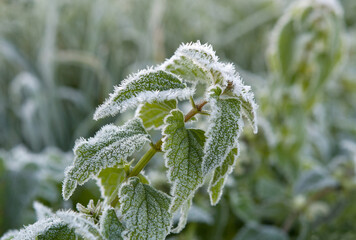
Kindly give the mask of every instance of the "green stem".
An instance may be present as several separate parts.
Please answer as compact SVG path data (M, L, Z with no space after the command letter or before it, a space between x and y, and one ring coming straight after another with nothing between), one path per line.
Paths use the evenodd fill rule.
M130 177L137 176L141 171L147 164L152 158L155 154L156 152L160 151L160 148L162 144L162 142L160 139L155 145L151 146L151 147L142 157L132 170L128 176L128 178Z

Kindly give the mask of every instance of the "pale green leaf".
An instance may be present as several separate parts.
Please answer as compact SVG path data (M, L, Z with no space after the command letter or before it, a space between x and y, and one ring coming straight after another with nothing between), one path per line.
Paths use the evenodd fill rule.
M212 107L210 122L207 132L207 139L204 150L203 164L202 165L204 175L210 172L222 164L231 150L237 146L239 134L243 127L243 123L240 112L241 107L241 103L238 99L230 97L221 96L222 92L222 88L218 86L214 86L210 91L209 99Z
M124 232L125 239L165 239L170 229L172 216L168 211L171 199L168 195L149 186L140 182L139 178L135 177L131 177L122 187L119 192L120 202L120 210L126 225L127 231Z
M203 182L203 177L201 167L203 155L203 150L205 138L204 131L197 129L186 129L185 126L183 113L179 110L172 110L170 115L166 117L165 122L166 126L163 131L164 137L162 148L165 153L166 165L169 169L168 174L168 178L172 184L171 194L173 197L170 210L173 213L179 209L186 201L193 197L196 190Z
M115 88L114 93L110 95L110 98L105 101L105 103L98 107L93 118L98 119L108 116L113 116L130 108L133 108L142 103L151 102L157 100L159 101L175 99L186 99L193 94L193 90L187 88L178 76L160 69L151 69L147 70L144 70L137 73L124 80L120 86Z
M100 220L100 226L102 235L108 240L122 240L121 234L124 230L124 228L122 224L119 220L114 209L112 208L107 208L103 213Z
M125 180L126 176L126 172L124 168L114 167L112 168L108 168L101 170L97 178L98 180L98 184L100 187L101 192L101 196L105 199L106 203L111 203L115 198L118 194L118 192L122 182Z
M230 151L230 152L226 158L223 162L221 166L217 167L214 171L213 177L211 180L208 191L210 197L210 201L212 205L216 205L219 201L221 197L225 183L228 177L228 175L232 172L234 165L235 167L237 157L238 155L238 150L235 148Z
M151 103L146 103L140 106L137 111L136 116L142 119L144 125L146 129L156 128L156 129L163 125L163 121L165 117L169 114L171 110L176 108L177 106L177 102L174 98L174 100L160 101L161 102L155 101Z
M125 159L136 151L140 150L145 143L150 141L150 137L144 128L141 119L136 118L119 127L110 124L105 126L92 138L87 139L89 140L81 139L76 142L74 149L75 158L73 164L66 169L65 178L63 185L63 195L64 199L68 199L72 194L78 184L83 184L92 177L97 175L103 169L118 165L122 165L126 163Z

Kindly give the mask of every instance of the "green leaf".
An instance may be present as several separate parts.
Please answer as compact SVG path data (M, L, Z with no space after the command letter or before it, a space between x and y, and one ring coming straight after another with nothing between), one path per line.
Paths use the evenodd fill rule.
M101 192L101 196L105 199L106 203L109 204L113 201L118 194L121 184L125 179L126 177L126 172L124 168L114 167L112 168L108 168L101 170L101 171L98 176L98 184L100 187Z
M74 229L69 228L67 224L60 223L51 226L43 233L38 235L36 238L36 240L59 240L63 239L70 240L76 240L77 238Z
M170 229L172 216L168 211L170 203L170 197L166 194L151 187L151 186L141 183L137 177L129 178L128 182L122 186L119 193L120 201L120 210L126 225L127 231L124 232L125 239L165 239Z
M18 230L10 230L6 232L0 239L1 240L13 240L19 232Z
M119 220L114 209L112 208L107 208L103 213L100 220L100 224L101 232L104 237L109 240L122 240L121 234L124 230L124 228L122 224Z
M164 121L163 121L165 117L169 114L171 110L177 108L177 102L174 98L174 100L164 101L161 102L155 101L151 103L146 103L140 106L136 114L137 117L141 118L146 129L156 128L156 129L163 125Z
M14 240L24 240L41 239L45 240L50 239L77 239L77 236L80 236L86 239L91 240L101 240L103 239L99 231L99 230L93 222L85 218L81 215L77 213L70 211L59 211L48 218L42 219L31 225L29 225L19 231L12 234Z
M83 184L92 177L97 175L103 169L110 167L122 165L126 163L126 158L142 148L145 143L150 141L150 136L144 128L141 119L136 118L119 127L110 124L105 126L92 138L87 139L89 140L81 139L76 142L74 149L75 158L73 164L66 169L65 174L65 179L63 185L63 195L64 199L68 199L72 194L78 184Z
M210 183L208 191L209 193L211 205L216 205L219 201L221 197L225 183L229 174L231 173L236 163L236 160L238 156L238 152L237 148L233 148L230 152L226 158L223 162L223 164L215 169L213 177Z
M99 240L103 239L103 238L98 228L94 223L94 222L86 218L82 215L72 211L57 211L55 217L59 218L62 222L66 224L75 231L76 235L84 237L86 239Z
M196 190L203 183L203 177L201 167L203 155L203 150L205 138L204 131L197 129L186 129L185 126L183 113L179 110L172 110L170 115L166 117L165 122L166 126L163 131L164 137L162 148L165 153L166 165L169 169L168 174L168 178L172 185L171 194L173 197L170 210L173 213L179 209L186 201L192 198Z
M122 82L121 87L116 87L114 93L110 95L110 98L105 101L105 103L98 107L93 118L96 120L110 115L113 116L130 108L133 108L137 106L141 103L152 102L156 100L161 101L175 99L186 99L193 94L193 90L189 89L176 75L159 69L150 69L141 71L131 76Z
M204 154L202 166L204 175L206 175L217 167L221 165L226 158L228 154L238 143L238 138L243 125L243 123L240 112L241 106L241 102L236 98L221 96L222 92L222 88L218 86L214 86L210 91L210 101L212 109L210 120L210 124L207 131L207 139L204 150Z
M211 46L206 45L202 45L198 42L193 44L186 44L182 45L178 48L173 56L163 64L163 68L170 72L175 74L179 76L183 79L190 82L195 82L199 81L204 83L208 83L213 82L213 76L208 66L213 63L217 62L217 58Z
M187 222L189 211L192 205L192 198L186 200L181 209L180 214L181 214L179 220L177 227L176 227L172 229L171 230L172 233L178 233L183 230Z
M240 230L236 237L235 236L234 240L287 240L289 239L285 232L283 230L273 226L263 225L258 224L254 223L251 223L246 226Z

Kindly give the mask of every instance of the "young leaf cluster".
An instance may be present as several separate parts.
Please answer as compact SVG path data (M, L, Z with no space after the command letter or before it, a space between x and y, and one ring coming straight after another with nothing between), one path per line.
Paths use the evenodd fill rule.
M198 42L181 45L172 57L156 67L140 71L124 80L95 112L94 119L112 116L133 108L137 108L135 117L119 127L112 124L106 125L91 138L77 140L74 149L75 158L72 165L66 169L63 187L63 198L68 199L72 195L78 184L83 184L91 178L97 179L104 201L95 207L92 201L87 208L79 205L80 214L72 212L42 213L45 223L32 234L53 234L53 231L70 236L80 236L90 239L164 239L170 233L176 233L184 229L195 192L210 178L208 190L212 205L218 204L224 185L236 162L238 155L238 139L244 126L243 115L251 123L255 132L257 131L256 106L250 87L244 85L233 65L220 62L211 46ZM157 152L162 152L167 170L167 178L172 187L169 195L151 186L141 171ZM131 156L144 147L145 143L150 143L150 148L134 166ZM205 87L205 94L201 103L195 105L195 88L201 85ZM162 138L154 144L148 131L152 128L161 132ZM185 114L178 108L186 98L190 100L192 109ZM196 127L189 127L186 123L200 114L208 116L195 123ZM179 226L173 227L173 216L180 212ZM199 122L206 121L207 129L199 129ZM202 110L206 105L210 107L211 111ZM28 227L21 232L27 232Z

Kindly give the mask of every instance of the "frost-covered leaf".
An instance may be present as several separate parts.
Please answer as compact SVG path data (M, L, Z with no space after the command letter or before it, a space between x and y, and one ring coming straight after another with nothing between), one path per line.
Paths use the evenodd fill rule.
M14 235L14 240L26 240L41 239L45 240L50 239L77 239L77 236L80 236L86 239L93 240L99 240L103 239L99 231L94 223L77 213L70 211L59 211L48 218L42 219L31 225L27 226L19 231Z
M69 228L67 224L61 223L57 224L55 224L51 226L43 233L39 234L36 238L36 240L58 240L62 239L71 240L76 240L77 238L74 229Z
M215 52L210 44L202 44L198 41L199 42L193 43L183 44L178 48L173 56L164 63L163 62L162 67L168 71L178 75L185 80L193 83L199 81L199 82L211 84L212 83L219 84L226 86L228 82L235 78L239 79L239 77L235 70L234 66L231 64L227 64L219 62L219 58L215 54Z
M29 225L15 233L11 239L16 240L31 240L36 239L37 236L42 234L42 235L46 233L46 231L51 231L51 228L54 227L65 226L65 225L60 219L56 218L46 218L48 219L43 219L31 225ZM68 236L68 234L66 233L70 232L70 230L66 231L65 229L63 232L64 236Z
M88 140L82 139L76 142L74 149L75 158L73 165L67 168L65 174L65 179L63 185L63 195L64 199L68 199L72 194L78 184L83 184L92 177L97 175L102 169L124 164L127 157L142 148L145 143L150 141L150 137L143 126L141 119L136 118L119 127L112 125L106 125L99 131L96 134L93 138L89 138Z
M254 223L251 223L246 226L240 230L236 237L235 236L234 240L287 240L289 239L287 235L283 230L273 226L263 225L258 224Z
M241 90L239 95L237 95L237 97L241 102L242 111L243 115L247 118L251 125L255 134L258 130L257 123L257 110L258 106L255 101L254 99L254 95L251 90L249 86L243 86Z
M178 233L183 230L187 222L189 211L191 207L192 203L192 198L191 198L187 200L186 200L182 207L181 206L180 216L177 227L176 227L172 229L171 230L172 233Z
M97 226L91 221L80 214L77 213L72 211L58 211L55 216L59 218L62 222L66 224L75 231L76 234L90 240L98 240L103 239L103 238Z
M224 186L229 174L232 172L234 165L235 167L237 156L238 158L238 152L237 148L233 148L230 152L226 158L223 162L223 164L215 169L214 172L213 178L211 180L208 191L210 197L210 201L212 205L216 205L219 201L223 191Z
M204 131L197 129L186 129L185 126L183 113L179 110L172 110L170 115L166 117L165 122L166 126L163 131L164 137L162 148L165 153L166 165L169 169L168 174L168 178L172 185L171 193L173 197L170 210L173 213L179 209L187 200L191 199L197 188L203 183L203 178L201 168L203 153L204 142L205 140Z
M9 230L11 231L7 231L0 239L1 240L11 240L15 238L15 236L20 232L17 230Z
M106 200L106 203L109 203L113 201L118 194L118 192L122 182L125 180L126 176L126 172L124 168L114 167L112 168L108 168L101 170L97 178L98 180L98 184L100 187L101 192L101 196Z
M163 121L165 117L169 114L171 110L175 109L177 106L177 102L174 98L174 100L160 101L161 102L155 101L151 103L146 103L140 106L137 111L136 116L142 119L144 125L146 129L157 128L159 128L164 123Z
M204 175L221 165L226 158L231 149L237 146L237 142L240 132L243 127L243 123L240 112L241 107L241 103L238 99L230 97L226 98L222 97L222 88L218 86L214 86L210 91L210 95L209 96L212 109L210 120L210 124L207 131L207 139L204 150L203 164L202 165Z
M36 201L35 201L33 205L34 208L36 213L37 219L38 220L44 219L49 217L54 214L51 209L40 203Z
M114 93L110 95L110 98L105 101L102 105L98 107L94 115L94 119L99 119L110 115L113 116L130 108L136 107L141 103L152 102L156 100L163 101L163 100L180 99L186 99L193 94L193 90L187 88L178 76L160 69L155 69L143 70L125 79L120 86L115 88Z
M213 76L210 70L211 69L211 65L215 64L218 60L211 46L206 44L202 45L199 41L195 43L183 44L178 48L173 56L163 64L163 68L172 73L178 75L185 80L191 82L195 82L199 81L205 83L209 83L213 82Z
M133 177L128 180L128 182L121 187L119 194L121 206L120 210L126 225L127 230L124 231L125 239L164 239L169 232L171 224L171 219L172 217L168 210L170 205L170 197L164 193L155 189L148 185L141 183L137 177Z
M114 209L112 208L107 208L103 213L100 220L100 224L101 232L104 237L109 240L122 240L121 234L124 230L124 228L122 224L119 220Z

